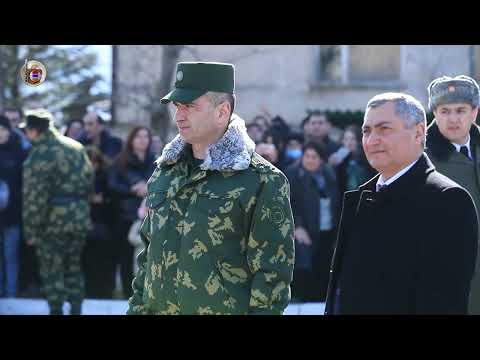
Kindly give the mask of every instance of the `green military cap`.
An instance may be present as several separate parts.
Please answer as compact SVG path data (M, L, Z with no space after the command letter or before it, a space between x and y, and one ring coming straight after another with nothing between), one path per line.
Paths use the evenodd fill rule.
M25 121L18 125L21 128L25 128L48 125L52 124L54 120L52 114L48 110L44 109L34 109L25 111Z
M190 103L207 92L210 91L234 94L235 84L235 70L234 65L226 63L210 62L181 62L177 64L176 75L175 88L160 100L163 104L172 101L182 103Z

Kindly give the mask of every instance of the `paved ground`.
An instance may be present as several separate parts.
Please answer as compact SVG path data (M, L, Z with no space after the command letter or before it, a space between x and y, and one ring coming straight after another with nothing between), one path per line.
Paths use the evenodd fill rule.
M48 315L48 307L45 300L33 299L0 299L0 314L5 315ZM83 315L124 315L127 309L127 301L121 300L100 300L88 299L83 302L82 311ZM285 311L285 315L323 315L324 307L325 303L308 303L306 304L290 304ZM64 313L68 314L70 310L70 304L64 303Z

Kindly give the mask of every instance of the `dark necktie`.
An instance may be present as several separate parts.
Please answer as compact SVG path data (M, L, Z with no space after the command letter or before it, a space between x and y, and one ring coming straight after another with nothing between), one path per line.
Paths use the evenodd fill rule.
M379 192L384 191L387 187L388 186L384 184L382 185L383 184L378 184L377 187L377 192Z
M467 146L463 145L465 146L461 146L460 148L460 152L464 155L470 160L470 158L468 154L468 151Z

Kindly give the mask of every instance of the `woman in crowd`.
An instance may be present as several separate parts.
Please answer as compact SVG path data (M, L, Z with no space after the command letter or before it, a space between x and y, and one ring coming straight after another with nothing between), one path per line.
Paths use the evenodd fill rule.
M285 153L285 164L286 168L287 168L297 162L301 161L302 153L303 155L303 150L304 138L302 133L292 131L289 135L286 140Z
M132 293L133 267L133 254L134 248L128 241L128 235L131 225L137 218L137 211L141 203L147 192L147 188L146 184L155 169L155 157L151 151L152 137L150 129L143 126L135 126L128 135L126 143L123 149L116 159L108 177L108 181L109 187L115 199L118 217L116 223L114 238L117 243L115 250L115 267L119 265L121 274L123 293L125 298L129 298Z
M361 129L356 125L350 125L345 130L343 136L343 146L335 153L330 156L329 163L335 167L339 189L341 195L346 191L357 189L362 184L374 176L376 172L369 164L363 151L361 143L362 139Z
M113 212L111 198L107 183L108 161L97 147L93 146L88 146L86 150L95 172L95 191L93 195L90 199L90 213L94 227L87 239L83 254L83 261L85 280L86 298L103 299L112 298L115 285L115 278L112 270L114 267L114 261L112 253L112 235L110 230L111 226Z
M334 170L327 162L324 148L317 143L310 142L304 145L301 161L288 168L287 173L291 186L291 202L295 225L295 249L296 255L294 276L292 286L292 298L302 301L313 302L321 302L325 301L331 258L333 254L333 248L340 204L340 199Z

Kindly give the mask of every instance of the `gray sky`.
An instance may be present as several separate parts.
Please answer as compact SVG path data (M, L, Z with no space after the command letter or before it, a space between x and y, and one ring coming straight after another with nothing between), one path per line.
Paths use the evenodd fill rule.
M98 56L98 61L99 63L97 68L99 72L103 77L105 81L100 85L99 83L99 88L110 93L111 91L111 84L112 68L111 63L112 65L111 51L112 45L90 45L92 51L96 52Z

